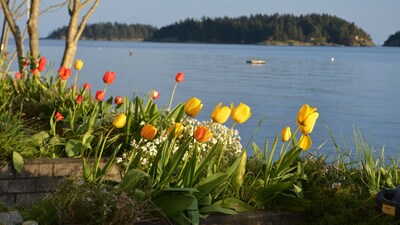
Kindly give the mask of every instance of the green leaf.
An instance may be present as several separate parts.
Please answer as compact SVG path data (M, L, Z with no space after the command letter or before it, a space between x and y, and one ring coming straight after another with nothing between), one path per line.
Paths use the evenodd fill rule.
M93 173L89 164L87 160L88 159L82 158L83 168L83 176L85 180L89 181L93 181Z
M212 196L210 195L208 195L204 197L199 200L198 201L199 207L200 205L204 206L208 206L212 204Z
M41 145L44 141L45 140L49 138L50 136L50 134L48 132L44 131L37 133L31 136L30 139L31 140L37 145Z
M241 212L254 211L255 209L255 208L248 204L236 198L225 198L227 199L223 199L213 204L221 207L224 208L232 209L239 213Z
M138 169L131 169L124 175L119 185L119 188L123 190L135 189L141 180L145 178L148 178L149 176L148 174Z
M208 151L205 157L201 161L198 166L195 172L193 179L193 183L197 183L199 179L200 179L202 174L205 174L202 172L208 168L206 166L211 162L212 162L214 157L216 157L216 153L221 151L222 150L218 148L221 148L222 144L219 142L217 142L210 151Z
M220 213L230 215L234 215L238 213L234 210L222 207L218 205L213 204L213 205L203 207L199 210L201 214L215 214Z
M136 189L133 191L132 198L133 200L137 202L143 201L146 195L145 192L141 191L143 190Z
M23 158L18 152L14 151L13 150L12 160L14 168L14 169L20 173L22 172L23 166L24 163Z
M214 189L223 183L227 180L228 176L226 173L217 173L210 176L208 177L198 183L199 184L195 186L199 192L200 193L195 193L192 195L196 196L197 199L201 199L205 196L207 195Z
M167 118L168 120L173 119L174 121L178 121L183 117L184 113L183 109L185 104L181 103L175 107L168 116Z
M193 195L185 194L183 195L163 195L154 200L154 204L158 207L162 209L166 216L171 217L179 215L182 212L192 205L192 203L197 200L196 199Z
M186 216L183 212L182 212L177 215L172 217L172 220L176 222L176 224L181 225L196 225L194 224L193 224L191 220L187 217Z
M69 139L66 144L66 152L68 157L72 157L77 156L84 150L84 147L81 141L80 140L70 139Z
M264 188L263 188L257 193L257 197L262 203L262 199L265 199L270 197L280 192L285 192L290 190L294 188L294 187L293 183L289 182L283 182L281 183L273 184Z
M242 151L241 155L239 155L237 159L235 161L226 171L226 172L229 177L233 175L233 174L237 169L240 164L241 164L242 160L242 157L244 153L245 155L245 151Z
M114 150L113 154L109 157L106 163L103 167L100 174L98 175L99 176L97 177L106 175L113 164L114 162L114 160L122 145L123 144L119 144Z
M195 188L175 188L169 187L171 188L166 188L162 191L165 193L165 192L176 193L181 193L185 192L189 194L196 193L200 192Z
M90 144L93 138L93 136L90 131L87 131L84 135L82 139L82 144L88 146L86 145L90 146Z

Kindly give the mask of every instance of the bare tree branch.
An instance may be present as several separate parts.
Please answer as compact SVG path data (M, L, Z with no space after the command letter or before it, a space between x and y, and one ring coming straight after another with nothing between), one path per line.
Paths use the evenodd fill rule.
M0 0L0 3L2 7L4 14L5 17L7 21L12 32L15 33L17 32L17 26L10 10L5 0Z
M40 12L40 16L41 15L48 12L52 10L55 10L62 7L67 4L68 0L65 0L65 1L55 5L52 5L45 9Z
M100 1L101 0L95 0L95 1L92 6L89 10L83 17L80 25L79 26L77 33L75 36L75 41L77 42L82 34L83 31L91 14L95 11L96 7L99 5ZM90 0L86 1L88 2Z
M85 2L81 3L80 7L81 9L85 8L88 4L92 2L92 0L86 0Z

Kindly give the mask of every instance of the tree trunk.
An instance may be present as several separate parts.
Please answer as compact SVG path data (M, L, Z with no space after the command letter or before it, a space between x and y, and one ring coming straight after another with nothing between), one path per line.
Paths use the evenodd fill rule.
M95 0L90 8L82 18L80 25L79 22L79 17L80 11L94 0L85 0L82 4L80 0L69 0L69 4L68 8L69 8L70 19L68 32L66 38L65 50L63 56L60 66L64 66L68 68L72 66L76 51L79 39L86 25L87 21L90 16L94 11L100 2L100 0Z
M39 56L40 56L39 47L39 41L38 26L39 8L40 4L40 0L31 0L31 4L30 15L28 23L28 28L30 48L30 53L32 57L34 60L38 60Z
M66 37L66 43L64 52L62 60L61 66L66 66L64 67L70 68L72 65L73 60L75 55L77 46L75 42L75 37L78 31L79 7L75 6L73 10L71 10L70 18L68 31Z
M15 42L18 59L19 70L21 73L25 73L24 69L24 61L23 59L25 58L24 51L23 39L22 38L21 32L13 17L5 0L0 0L0 3L2 7L4 14L10 29L13 34Z

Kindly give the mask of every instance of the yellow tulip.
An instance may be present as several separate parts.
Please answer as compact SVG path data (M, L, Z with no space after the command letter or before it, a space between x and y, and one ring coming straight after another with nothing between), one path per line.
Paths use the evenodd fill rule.
M288 141L291 137L292 135L290 127L286 127L284 128L283 128L281 136L282 141L284 142Z
M201 104L201 100L195 97L188 99L184 105L184 111L188 116L193 117L197 116L198 114L201 110L203 106L203 104Z
M206 127L199 125L201 126L198 126L194 133L194 138L198 141L202 143L208 142L212 137L213 136L211 132Z
M121 128L125 126L127 118L126 117L122 112L121 114L116 117L113 122L113 125L117 128Z
M148 140L151 140L156 136L157 132L157 128L149 124L145 124L142 129L141 132L141 137L142 137Z
M79 59L75 61L75 65L74 66L76 70L81 70L83 66L83 61Z
M316 112L317 108L313 108L306 104L304 104L300 109L297 116L297 125L300 126L300 131L305 134L307 134L311 133L319 116L319 114L320 113Z
M180 123L175 123L177 124L173 124L169 126L168 130L168 134L170 134L173 130L174 132L174 137L176 138L181 136L184 130L184 126Z
M228 106L225 106L221 107L222 103L219 103L215 108L211 115L211 118L213 121L221 124L226 122L230 116L231 110Z
M233 121L240 124L248 120L250 117L251 116L250 107L245 104L241 103L235 108L234 104L232 102L231 106L231 109L232 113L231 113Z
M300 138L298 145L301 148L305 151L309 149L311 147L312 143L311 137L308 135L303 134Z

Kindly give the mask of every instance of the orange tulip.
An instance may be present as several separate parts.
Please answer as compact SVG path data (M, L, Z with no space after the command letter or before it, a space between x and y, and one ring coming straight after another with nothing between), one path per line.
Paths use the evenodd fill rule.
M211 132L206 127L199 125L201 126L198 126L194 133L194 138L198 141L202 143L208 142L212 137L213 136Z
M149 124L145 124L142 129L141 132L141 137L142 137L148 140L151 140L156 136L157 132L157 128Z

